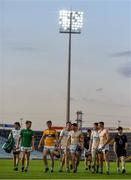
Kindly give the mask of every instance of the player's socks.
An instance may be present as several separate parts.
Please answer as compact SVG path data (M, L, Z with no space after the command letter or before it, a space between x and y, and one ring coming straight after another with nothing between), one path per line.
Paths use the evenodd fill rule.
M95 173L95 166L93 164L92 169L92 173Z
M124 167L122 167L122 173L123 175L126 171Z
M103 174L103 167L101 167L100 170L100 174Z
M52 168L51 171L52 174L54 172Z
M108 171L106 171L106 174L109 175L111 173Z
M91 169L91 165L88 166L90 172Z
M70 173L70 169L68 167L66 171L68 173Z
M24 172L24 165L21 169L22 172Z
M62 167L61 167L59 171L59 172L63 172Z
M99 171L99 165L97 165L96 172L97 174Z
M120 168L117 168L117 173L120 174Z
M14 168L14 171L18 171L18 166L17 164Z
M72 163L70 166L71 171L73 168Z
M28 171L28 167L26 167L25 170L26 173Z
M49 169L47 166L45 169L45 174Z

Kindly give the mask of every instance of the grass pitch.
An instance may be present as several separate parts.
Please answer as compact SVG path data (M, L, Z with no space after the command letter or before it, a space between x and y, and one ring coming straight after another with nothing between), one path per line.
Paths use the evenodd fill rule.
M55 161L55 165L54 172L52 173L50 173L50 171L46 173L44 173L44 169L42 160L31 160L29 170L29 172L25 173L26 172L22 173L20 170L21 163L20 162L19 170L18 172L14 172L13 169L13 164L12 160L0 160L0 179L131 179L131 163L126 163L126 167L127 173L123 175L123 174L118 175L116 169L116 165L115 163L111 163L110 167L111 167L110 171L110 175L102 174L104 175L97 174L93 174L90 172L85 170L84 167L84 162L81 162L78 168L78 172L74 174L75 173L69 172L71 173L62 172L64 173L58 173L60 164L59 161Z

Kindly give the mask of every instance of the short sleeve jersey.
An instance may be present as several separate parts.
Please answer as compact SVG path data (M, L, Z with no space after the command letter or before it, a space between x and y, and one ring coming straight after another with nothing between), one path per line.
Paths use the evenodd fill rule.
M123 134L122 135L116 134L114 139L116 143L116 147L119 151L119 149L124 149L125 147L126 142L127 144L127 136Z
M17 141L20 136L20 134L21 130L19 129L20 130L14 129L13 128L12 133L15 143L16 146Z
M80 136L82 135L81 131L75 131L77 132L71 131L70 130L69 135L71 138L71 145L77 145L80 141Z
M54 129L47 129L43 131L44 141L44 146L55 146L57 134L57 131Z
M96 130L92 131L91 137L92 143L92 149L96 149L99 145L100 139L98 131L94 131Z
M21 147L31 147L32 145L32 138L34 135L34 131L30 129L22 129L20 133L21 141Z
M87 133L85 136L84 134L84 147L87 149L89 149L90 137L89 135L88 137Z
M61 143L62 147L66 147L69 134L70 131L69 131L65 129L63 129L60 133L60 137L62 137Z

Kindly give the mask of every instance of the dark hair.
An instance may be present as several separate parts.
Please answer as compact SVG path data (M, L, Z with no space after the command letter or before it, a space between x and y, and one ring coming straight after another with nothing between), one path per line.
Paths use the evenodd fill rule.
M122 130L124 129L120 126L116 129L118 130Z
M104 126L104 122L101 122L97 123Z
M65 123L67 124L65 125L70 124L72 123L69 121Z
M45 123L50 124L48 123L52 124L52 122L53 121L49 120Z
M18 125L20 128L20 123L19 122L15 122L14 125Z
M91 132L91 129L88 129L87 132Z
M27 120L25 124L31 123L31 124L33 123L29 120Z
M72 123L72 126L78 127L77 123Z
M98 126L98 123L96 122L95 121L94 125Z

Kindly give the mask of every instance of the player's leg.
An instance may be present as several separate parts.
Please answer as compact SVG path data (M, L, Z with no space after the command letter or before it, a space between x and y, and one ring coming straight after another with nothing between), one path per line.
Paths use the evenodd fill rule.
M24 171L25 159L26 150L25 152L24 148L21 152L22 156L21 160L22 164L22 168L21 169L23 173Z
M101 152L98 153L99 160L100 172L102 175L103 173L103 153Z
M70 158L70 150L68 149L66 149L65 159L66 169L66 170L69 174L70 170L69 166Z
M120 173L120 158L117 154L116 160L117 166L117 171L119 175Z
M59 173L60 172L64 171L63 170L63 169L65 162L65 155L64 150L61 150L62 158L61 156L61 161Z
M71 161L73 172L75 169L75 164L76 158L75 151L72 151L71 154Z
M51 172L54 172L54 152L55 148L50 148L50 152L51 162Z
M108 176L110 172L110 168L109 157L109 151L108 150L104 150L103 153L106 165L106 172Z
M43 153L43 160L45 167L45 171L46 173L49 169L48 166L47 157L48 153L48 149L46 148L44 148Z
M16 160L16 170L15 168L16 172L18 170L19 160L20 152L18 152L15 154Z
M126 172L125 167L125 156L121 156L122 169L122 174L124 174Z
M95 171L96 163L96 150L94 148L91 152L92 156L92 173L96 172Z
M13 151L13 161L14 167L14 171L16 171L16 155Z
M88 156L88 166L89 172L91 170L92 158L90 153Z
M96 151L96 173L100 172L99 171L99 162L98 153Z
M73 172L76 173L77 172L77 168L79 164L80 153L81 152L77 151L76 150L75 155L74 168Z
M85 158L84 162L85 166L85 170L88 170L88 162L87 157L88 159L87 154L85 154Z
M30 158L30 151L26 151L26 155L25 153L26 157L26 163L25 172L29 171L28 170Z

